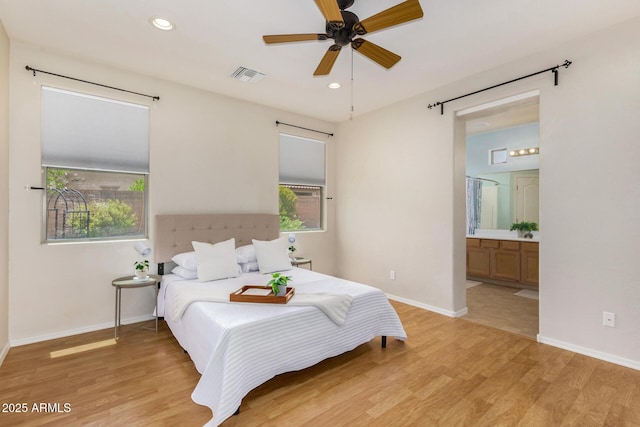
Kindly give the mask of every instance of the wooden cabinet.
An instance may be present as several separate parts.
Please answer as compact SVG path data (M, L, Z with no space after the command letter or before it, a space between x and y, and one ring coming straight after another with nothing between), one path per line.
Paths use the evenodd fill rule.
M539 282L539 247L537 242L533 242L529 243L522 243L521 254L521 282L537 286Z
M475 239L467 239L467 274L483 276L490 276L490 254L487 246L480 246L484 242L488 242L487 240Z
M530 285L538 285L538 242L525 242L506 240L467 238L467 274L472 276L485 277L505 281L522 283Z
M499 243L499 248L493 250L491 256L491 272L490 277L506 280L520 281L520 243L515 241L495 241Z

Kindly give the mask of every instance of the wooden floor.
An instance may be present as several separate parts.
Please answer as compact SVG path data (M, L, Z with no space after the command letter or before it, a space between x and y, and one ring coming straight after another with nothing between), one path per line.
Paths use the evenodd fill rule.
M467 289L467 302L468 314L463 319L493 327L527 337L536 340L539 329L539 307L538 300L523 297L514 295L521 289L484 283Z
M350 352L302 371L281 375L252 391L243 400L240 414L225 421L224 427L239 426L516 426L640 426L640 372L541 344L526 338L463 320L450 318L393 301L410 339L405 344L390 338L387 349L381 349L379 338ZM50 359L50 352L111 338L112 331L108 330L11 349L0 371L0 401L3 405L27 403L28 413L15 414L0 412L0 426L201 426L210 419L210 409L193 404L189 396L200 376L163 323L159 335L144 329L127 333L116 344L81 353ZM33 403L59 403L61 412L49 413L32 412ZM70 412L64 412L64 403L70 404Z

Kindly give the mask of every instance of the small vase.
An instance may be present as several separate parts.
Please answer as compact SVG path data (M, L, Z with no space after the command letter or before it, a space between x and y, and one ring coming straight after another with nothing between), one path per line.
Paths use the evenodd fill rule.
M136 270L136 278L140 280L148 278L148 271L146 270Z
M286 285L282 286L279 285L278 288L278 293L275 295L279 296L282 296L286 295L287 290L287 286Z
M520 238L525 238L525 235L526 231L522 230L517 230L517 237Z

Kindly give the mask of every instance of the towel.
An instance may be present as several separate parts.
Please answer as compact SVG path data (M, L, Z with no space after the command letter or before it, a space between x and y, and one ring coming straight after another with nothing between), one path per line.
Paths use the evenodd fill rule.
M296 293L289 301L286 305L307 306L313 306L320 310L335 323L340 326L344 324L347 315L353 301L353 297L347 294L338 294L316 293L302 294ZM184 288L176 292L173 310L173 317L174 321L178 321L191 303L202 301L205 302L211 302L230 303L228 292L222 289L208 288L197 289L191 288Z

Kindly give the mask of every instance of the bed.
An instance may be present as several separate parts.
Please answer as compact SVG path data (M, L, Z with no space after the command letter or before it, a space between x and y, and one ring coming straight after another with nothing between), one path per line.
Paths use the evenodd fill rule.
M193 402L210 407L214 416L206 426L217 426L237 411L244 396L253 389L279 374L303 369L314 365L327 358L337 356L377 337L394 337L405 341L406 334L397 315L384 294L376 288L301 268L292 268L285 273L293 278L289 285L295 287L296 294L288 304L257 304L229 302L227 295L247 284L266 285L271 276L254 272L243 273L238 277L207 282L183 278L165 271L174 255L192 251L191 241L216 243L233 237L237 246L249 245L252 239L268 241L279 238L279 216L266 214L216 214L212 215L156 215L155 260L163 277L159 294L158 314L164 318L178 342L190 356L201 377L192 395ZM321 306L305 304L305 298L316 298L318 294L350 301L347 308L336 313ZM198 295L208 295L199 300Z

